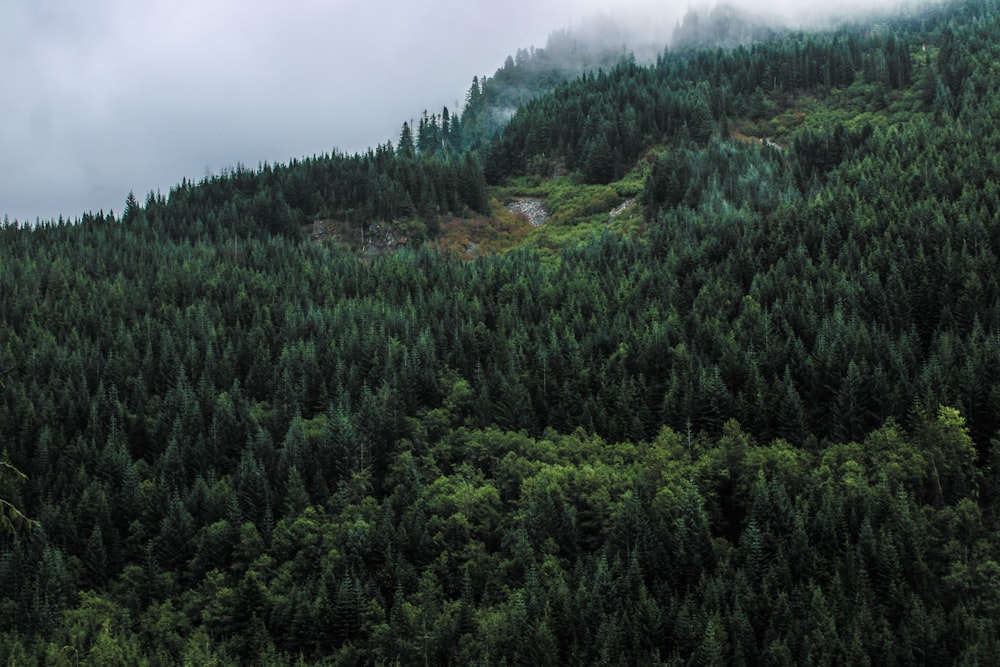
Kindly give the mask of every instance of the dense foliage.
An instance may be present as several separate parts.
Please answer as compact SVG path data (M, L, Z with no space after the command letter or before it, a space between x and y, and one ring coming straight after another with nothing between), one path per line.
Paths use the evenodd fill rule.
M398 142L358 156L333 155L223 174L139 201L130 196L121 219L99 213L72 224L0 227L0 501L31 519L0 532L0 656L12 664L987 664L1000 650L1000 131L998 2L953 3L878 25L791 36L729 51L666 52L649 68L628 61L568 83L523 105L497 140L474 151L455 137L471 116L427 115ZM640 179L643 234L625 237L608 231L555 249L541 242L467 261L419 240L436 238L442 217L491 212L489 180L507 192L551 182L598 200L601 217L624 196L621 177ZM304 240L303 227L329 217L412 240L392 253L357 253L334 243ZM575 224L568 215L553 215L553 227Z
M662 49L662 43L649 33L638 37L634 28L612 15L599 14L584 20L574 28L557 30L549 36L545 48L518 49L491 77L475 76L466 96L463 119L463 146L474 148L488 144L506 125L512 115L527 102L552 91L565 81L575 79L588 72L612 68L618 63L629 58L652 62Z
M450 145L452 133L448 125L422 130L429 120L421 120L422 139L419 152L410 126L404 125L397 148L389 144L353 156L336 153L293 161L286 165L264 165L255 171L241 166L229 172L194 183L185 181L171 190L168 197L150 192L143 207L130 193L121 219L126 225L140 221L176 241L191 239L223 243L250 237L265 238L275 235L299 238L307 221L330 219L356 230L359 237L396 234L399 243L423 241L435 235L442 215L487 211L487 192L481 166L473 153L460 153Z

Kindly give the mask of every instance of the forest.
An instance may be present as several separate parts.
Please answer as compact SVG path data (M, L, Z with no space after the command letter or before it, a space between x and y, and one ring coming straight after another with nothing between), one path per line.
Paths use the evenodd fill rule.
M773 31L745 43L665 48L648 64L627 55L576 74L548 66L549 50L521 51L492 77L476 77L461 111L444 109L402 126L399 139L354 155L334 153L232 170L139 198L129 192L123 211L0 229L0 660L9 665L985 665L1000 650L1000 0L953 0L815 31ZM537 229L504 208L525 196L542 201L552 215Z

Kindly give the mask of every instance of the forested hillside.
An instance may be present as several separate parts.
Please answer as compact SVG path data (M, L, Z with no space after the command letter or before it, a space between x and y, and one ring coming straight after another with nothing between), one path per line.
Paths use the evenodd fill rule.
M426 115L391 145L233 171L127 202L123 214L0 230L0 656L12 665L282 665L991 664L1000 652L1000 83L1000 1L951 2L822 32L788 34L726 50L665 49L650 66L626 58L526 99L496 139L465 140L475 113ZM536 198L552 213L544 226L508 233L507 199ZM458 228L493 237L495 252L454 252L449 237ZM351 243L310 232L327 227L351 231Z

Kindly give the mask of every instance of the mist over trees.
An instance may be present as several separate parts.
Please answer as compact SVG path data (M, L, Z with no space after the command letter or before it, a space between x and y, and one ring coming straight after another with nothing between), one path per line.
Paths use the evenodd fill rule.
M1000 176L999 3L981 0L943 4L867 26L787 33L733 48L661 49L649 65L629 58L544 84L544 53L523 51L491 79L476 77L463 109L426 113L402 126L397 140L356 155L332 154L227 172L126 201L123 214L0 229L0 517L28 517L0 526L0 657L12 664L465 664L988 664L1000 649L996 612L1000 603ZM506 201L527 196L551 208L548 224L495 253L448 250L449 224L506 225ZM482 118L508 102L494 86L520 81L527 92L501 130ZM628 228L607 212L625 206ZM351 242L315 231L349 231Z

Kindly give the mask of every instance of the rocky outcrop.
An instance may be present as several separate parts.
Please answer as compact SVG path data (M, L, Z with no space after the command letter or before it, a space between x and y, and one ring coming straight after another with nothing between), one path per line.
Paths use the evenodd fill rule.
M609 216L608 222L609 222L622 213L636 204L636 200L634 197L628 199L624 202L610 211Z
M534 227L538 227L546 223L548 213L543 204L543 200L535 198L523 198L514 201L506 205L507 210L517 214L524 215Z
M313 222L310 236L313 241L318 242L330 239L359 251L380 253L396 249L406 245L409 238L391 225L379 223L353 223L344 220L326 219L320 219Z

